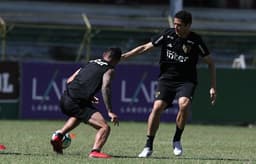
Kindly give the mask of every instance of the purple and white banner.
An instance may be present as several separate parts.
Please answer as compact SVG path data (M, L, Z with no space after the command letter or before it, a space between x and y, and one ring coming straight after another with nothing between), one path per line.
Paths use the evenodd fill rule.
M61 95L65 89L66 80L75 70L79 68L79 65L62 63L58 64L54 63L32 62L23 62L21 70L22 70L21 85L22 90L21 91L21 118L42 119L55 119L64 118L64 115L60 111L59 102Z
M81 66L79 64L61 63L26 62L22 63L22 75L21 79L22 81L21 86L22 90L21 99L21 118L38 119L61 119L66 117L60 112L59 103L61 95L65 89L66 79ZM159 68L156 66L130 65L123 65L119 64L116 69L115 76L112 86L112 99L113 111L119 116L120 120L135 121L146 121L153 105L154 96L155 88L156 90L158 72ZM165 111L162 115L161 120L166 122L171 121L175 121L176 115L178 110L176 101L175 100L173 107ZM107 118L104 104L99 92L100 102L97 107L103 114L105 118Z
M152 109L155 94L155 90L157 86L157 81L159 73L159 66L131 65L118 65L116 68L115 78L113 82L112 91L113 89L112 97L112 101L113 111L117 113L120 119L121 120L146 121ZM175 121L178 110L177 106L177 102L175 99L173 106L165 111L162 115L161 120L166 122L171 121ZM100 104L102 109L104 108L103 104Z

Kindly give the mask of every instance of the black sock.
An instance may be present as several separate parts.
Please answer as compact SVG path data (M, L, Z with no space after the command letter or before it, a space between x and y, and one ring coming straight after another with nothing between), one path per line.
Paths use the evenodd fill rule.
M173 138L173 142L180 141L181 139L182 134L184 129L177 128L179 127L176 125L176 130L175 134Z
M100 152L100 150L98 149L92 149L91 152Z
M147 139L145 147L149 147L152 151L153 149L153 145L154 137L156 136L147 136Z

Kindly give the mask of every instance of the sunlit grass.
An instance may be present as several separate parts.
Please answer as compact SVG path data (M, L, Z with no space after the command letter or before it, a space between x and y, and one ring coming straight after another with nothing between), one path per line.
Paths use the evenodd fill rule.
M0 132L1 136L0 143L5 145L7 149L0 152L1 163L22 164L34 163L38 164L57 163L72 163L95 164L99 163L110 164L149 164L153 163L166 164L180 163L184 164L199 163L205 164L234 163L242 163L251 164L256 163L256 144L255 140L256 132L256 127L248 128L249 127L226 126L198 125L189 124L186 128L182 140L184 151L184 155L180 157L176 157L172 154L171 141L175 129L175 125L171 123L161 123L159 130L155 139L154 150L152 157L145 159L137 158L138 153L141 151L145 143L146 127L146 122L137 123L133 122L121 122L119 127L114 127L110 122L111 128L111 134L102 151L110 154L114 157L110 159L91 159L87 157L90 151L94 140L94 136L96 131L86 124L82 124L76 129L71 132L77 136L72 141L71 146L64 150L64 155L57 155L53 153L52 148L49 142L53 131L59 128L63 125L64 121L12 121L0 120Z

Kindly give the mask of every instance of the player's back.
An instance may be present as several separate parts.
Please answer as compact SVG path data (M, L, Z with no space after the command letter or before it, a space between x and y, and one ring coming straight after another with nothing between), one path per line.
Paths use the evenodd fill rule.
M102 78L105 72L112 67L108 62L103 60L104 59L95 59L97 60L92 60L87 63L79 72L78 74L71 83L69 83L67 87L68 89L69 94L71 98L78 99L88 100L98 92L101 87L102 83Z

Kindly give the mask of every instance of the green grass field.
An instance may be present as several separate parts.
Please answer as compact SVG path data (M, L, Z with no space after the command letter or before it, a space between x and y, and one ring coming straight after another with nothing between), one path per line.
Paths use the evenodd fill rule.
M12 121L0 120L0 133L1 135L0 144L4 144L8 149L0 152L0 163L7 164L49 164L53 163L92 164L97 164L101 163L108 164L151 164L155 163L162 164L218 164L223 163L251 164L256 163L256 127L248 128L249 127L226 126L198 125L188 124L184 132L183 140L184 155L180 157L176 157L172 154L172 150L170 142L174 132L175 125L170 123L161 123L160 127L155 140L154 151L152 157L145 159L137 158L138 153L141 151L145 143L146 123L125 122L121 122L119 127L115 127L111 125L112 129L110 137L103 149L103 151L114 156L112 159L94 159L88 158L88 154L91 149L95 133L95 130L88 125L82 124L71 133L75 133L76 138L72 140L71 146L64 150L64 155L57 155L53 152L49 142L53 131L61 127L64 121Z

